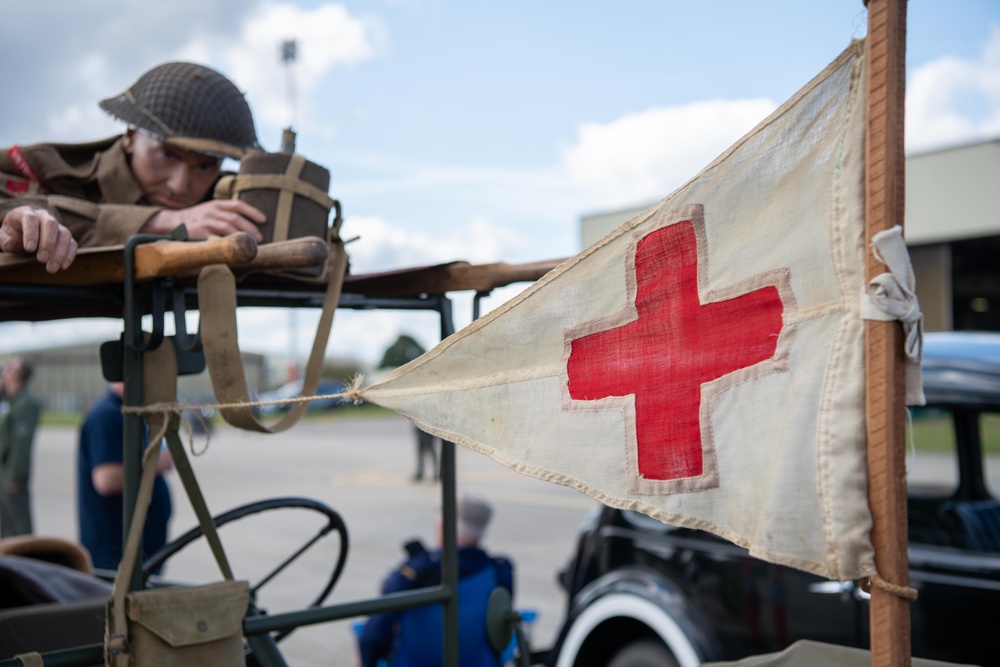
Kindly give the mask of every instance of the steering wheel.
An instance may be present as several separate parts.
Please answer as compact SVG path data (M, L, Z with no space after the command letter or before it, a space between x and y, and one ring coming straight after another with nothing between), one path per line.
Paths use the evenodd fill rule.
M229 510L212 518L217 528L236 520L252 515L279 509L299 509L318 512L326 517L326 523L307 541L256 583L250 582L251 599L255 599L258 591L314 545L331 533L337 533L340 541L339 554L329 578L317 597L309 605L310 609L320 606L332 590L342 573L348 552L348 536L346 526L340 514L325 504L313 499L298 497L282 497L255 502ZM200 524L162 547L149 557L143 565L143 584L172 557L197 539L204 536ZM294 628L275 632L273 639L277 642L290 634Z

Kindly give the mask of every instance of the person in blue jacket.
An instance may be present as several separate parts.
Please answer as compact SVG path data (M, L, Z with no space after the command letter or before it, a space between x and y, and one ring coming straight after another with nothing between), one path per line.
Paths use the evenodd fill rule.
M459 663L464 667L498 667L499 655L490 645L486 627L486 609L490 595L496 586L503 587L513 596L513 565L508 558L489 555L480 545L492 515L492 508L485 500L469 493L462 493L457 500L456 508L458 556L460 626ZM362 667L377 667L384 664L393 667L439 667L442 663L443 614L441 604L375 615L368 619L359 637ZM410 557L389 575L382 586L382 595L441 584L441 549L426 550L418 541L405 545ZM437 524L438 545L441 541L441 520L439 516Z

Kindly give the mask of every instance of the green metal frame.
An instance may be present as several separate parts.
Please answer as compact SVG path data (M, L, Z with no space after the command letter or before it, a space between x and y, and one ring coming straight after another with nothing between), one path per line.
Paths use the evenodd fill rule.
M287 664L270 636L271 632L432 604L443 604L444 616L443 650L444 667L458 667L458 568L456 527L456 475L454 443L444 441L441 452L442 560L442 583L436 586L369 599L264 616L248 615L244 622L244 633L260 667L282 667ZM144 352L170 341L162 336L167 291L176 300L196 297L194 289L176 290L171 279L161 279L138 285L134 278L134 250L140 244L165 240L170 237L138 235L129 239L125 247L125 278L122 290L108 289L52 287L42 288L0 285L0 295L9 298L30 298L35 303L45 303L48 297L62 303L74 303L74 294L84 294L88 303L105 305L123 303L122 368L125 406L142 406L142 366ZM431 310L439 312L442 339L454 333L451 302L445 295L408 298L373 298L343 293L338 308ZM143 433L142 418L134 413L125 413L123 528L126 536L135 504L140 476ZM270 290L238 290L237 298L240 305L263 305L287 307L320 307L323 294ZM103 644L92 644L71 649L42 653L44 665L69 667L103 662ZM152 311L154 332L146 340L141 327L142 317ZM136 568L129 589L138 590L141 586L141 568ZM0 667L22 667L19 659L0 660Z

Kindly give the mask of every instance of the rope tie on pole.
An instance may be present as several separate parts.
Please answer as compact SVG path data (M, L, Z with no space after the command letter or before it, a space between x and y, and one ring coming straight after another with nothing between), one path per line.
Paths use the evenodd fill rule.
M877 575L873 575L868 579L862 579L858 582L863 591L870 593L871 588L874 587L896 596L912 602L916 600L918 596L918 591L910 586L902 586L889 582Z

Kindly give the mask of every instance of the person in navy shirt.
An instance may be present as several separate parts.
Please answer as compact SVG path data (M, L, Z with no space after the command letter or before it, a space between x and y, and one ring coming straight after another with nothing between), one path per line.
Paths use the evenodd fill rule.
M90 408L81 426L78 452L77 473L78 518L81 544L90 552L95 568L116 570L122 557L123 541L123 502L124 472L123 468L124 430L122 410L123 385L119 382L111 384L109 391ZM174 467L169 452L164 451L160 454L157 474L143 534L143 558L148 557L166 543L168 521L171 514L171 498L163 473Z

